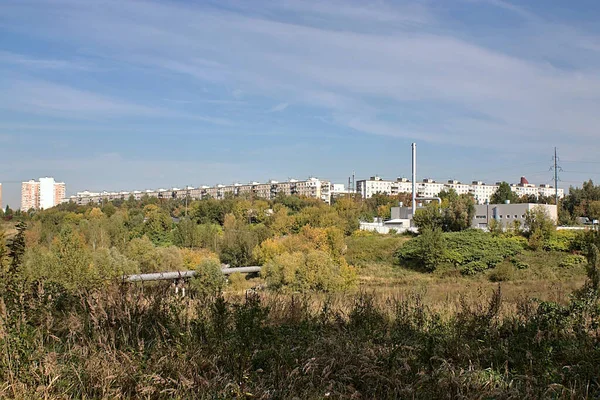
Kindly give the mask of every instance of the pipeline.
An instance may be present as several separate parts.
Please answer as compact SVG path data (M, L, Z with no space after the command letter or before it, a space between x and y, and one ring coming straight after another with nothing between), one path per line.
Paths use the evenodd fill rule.
M148 281L171 280L179 280L191 278L196 275L197 271L173 271L169 272L165 272L144 274L135 274L122 277L124 282L143 282ZM234 268L226 267L221 269L222 273L226 275L232 274L236 272L243 273L253 273L260 272L261 268L260 266L250 266L246 267L240 267Z

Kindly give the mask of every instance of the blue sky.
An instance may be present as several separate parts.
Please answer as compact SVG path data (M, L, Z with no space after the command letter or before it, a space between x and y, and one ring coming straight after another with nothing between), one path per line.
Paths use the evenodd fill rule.
M600 4L596 1L565 2L548 0L513 2L498 0L398 1L247 1L1 0L0 5L0 182L4 182L4 203L19 206L19 181L49 175L66 182L69 195L80 190L122 190L319 176L343 183L354 170L359 178L377 174L387 178L410 175L410 142L419 143L419 178L516 182L522 174L534 183L549 183L553 175L548 170L555 145L562 160L562 188L589 178L600 180L599 149L600 95Z

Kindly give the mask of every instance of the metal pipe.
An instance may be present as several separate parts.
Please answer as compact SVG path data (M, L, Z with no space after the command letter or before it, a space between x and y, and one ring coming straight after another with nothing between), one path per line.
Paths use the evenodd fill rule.
M412 213L413 217L414 217L416 210L416 180L417 174L416 167L417 169L416 158L416 143L412 143Z
M170 271L172 272L167 272L143 274L136 274L122 277L124 282L138 282L153 281L168 280L189 279L196 275L197 271ZM227 268L222 268L221 270L223 274L228 275L232 274L236 272L243 273L253 273L260 272L261 268L260 266L247 266L249 267Z
M439 197L417 197L414 199L419 200L436 200L440 204L442 203L442 199Z

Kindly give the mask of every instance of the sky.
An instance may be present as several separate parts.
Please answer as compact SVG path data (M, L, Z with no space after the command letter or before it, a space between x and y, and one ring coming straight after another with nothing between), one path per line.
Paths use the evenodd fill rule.
M354 171L358 179L378 174L384 178L411 177L410 142L417 142L419 178L518 182L523 174L532 183L552 183L552 155L557 146L562 169L560 187L568 188L590 178L600 181L600 23L600 1L534 0L530 1L480 0L415 1L203 0L0 0L0 180L4 187L4 204L19 207L20 182L49 175L66 182L68 195L84 190L141 190L151 188L318 177L343 184Z

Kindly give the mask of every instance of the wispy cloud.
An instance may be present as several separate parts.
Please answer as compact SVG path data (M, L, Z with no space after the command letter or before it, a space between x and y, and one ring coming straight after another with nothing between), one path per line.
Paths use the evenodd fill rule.
M78 61L38 58L0 50L0 64L11 64L27 68L36 69L63 70L76 70L87 71L96 69L87 63Z
M236 0L192 3L143 0L132 2L105 0L101 3L72 0L33 0L26 2L6 0L0 10L9 29L75 49L90 48L116 64L141 70L153 88L177 83L183 90L161 92L158 105L143 97L127 101L73 87L29 87L23 81L0 98L0 107L56 114L164 116L171 117L177 113L219 125L235 125L246 131L259 131L255 120L281 119L291 112L271 117L264 114L287 110L290 104L319 116L340 131L469 146L486 151L529 151L542 146L568 146L578 142L586 156L599 152L596 127L600 125L600 41L596 32L561 20L549 20L531 6L504 0L460 1L460 5L512 17L513 26L505 26L499 21L490 29L484 19L478 24L465 23L466 16L452 11L453 4L403 1L387 2L326 2L295 0L247 2ZM164 101L171 104L180 110L163 109ZM142 94L139 82L130 88ZM200 94L207 87L212 92Z
M285 102L283 103L279 103L267 111L271 113L278 112L279 112L283 111L289 107L289 103L285 103Z

